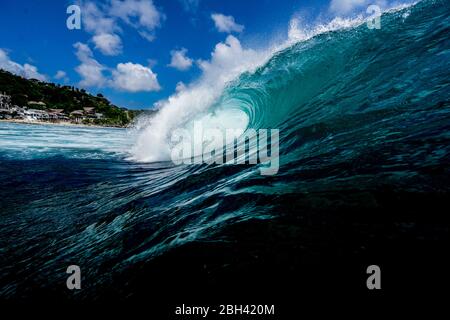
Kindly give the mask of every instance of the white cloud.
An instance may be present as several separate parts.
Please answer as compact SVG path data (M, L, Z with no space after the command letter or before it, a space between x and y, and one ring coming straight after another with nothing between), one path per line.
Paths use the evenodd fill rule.
M154 41L156 37L155 36L154 34L149 32L144 31L140 31L138 32L140 36L150 42Z
M67 76L66 72L65 72L61 70L57 71L57 72L54 77L56 79L61 79Z
M47 77L39 72L37 67L26 63L22 65L18 63L11 60L8 55L6 51L0 48L0 69L5 70L17 75L30 79L37 79L43 81L45 81Z
M117 32L121 30L117 23L116 19L114 17L108 16L104 13L109 9L106 6L98 7L96 3L88 1L81 3L82 20L85 30L91 33L99 34L102 33L112 33Z
M68 82L69 80L69 79L66 72L61 70L58 70L54 76L55 79L58 80L63 80L64 82Z
M61 70L58 70L58 72L56 72L55 77L55 79L61 79L66 77L67 75L68 74Z
M92 39L95 45L95 48L99 50L105 55L114 56L120 54L122 51L122 43L121 39L118 35L114 34L105 33L101 33L94 36Z
M108 0L95 3L94 1L86 0L78 0L82 10L82 21L85 30L93 35L92 41L94 42L96 49L100 50L103 54L112 56L122 53L122 41L120 36L123 32L119 22L125 23L135 29L141 37L149 41L155 40L154 30L160 26L165 17L155 6L152 0Z
M186 90L187 86L186 88L186 85L181 81L177 83L176 86L175 90L176 92L180 92Z
M164 17L157 9L154 5L152 0L111 0L111 5L109 11L112 16L120 18L128 24L136 28L144 28L148 31L151 31L160 26L161 21Z
M113 77L111 81L112 87L121 90L130 92L147 91L157 91L161 89L157 79L157 74L153 73L151 69L138 64L129 63L119 63L116 68L116 69L111 72Z
M244 30L244 26L236 23L234 17L230 16L226 16L222 14L219 14L215 13L217 14L212 14L211 17L213 20L218 31L221 32L229 33L234 32L241 32Z
M102 65L96 60L94 59L93 54L91 50L88 45L78 42L73 45L77 49L76 54L77 57L81 63L75 70L79 74L81 78L80 85L87 87L101 87L105 85L106 80L103 73L106 69L106 67Z
M161 88L158 82L156 74L150 68L129 62L125 63L119 63L115 69L108 68L99 63L94 57L92 51L87 44L79 42L73 45L77 50L76 55L81 64L75 69L81 78L80 86L89 87L109 87L120 90L129 92L150 91L157 91ZM105 73L109 74L111 76L105 76Z
M263 58L263 54L257 52L251 49L244 49L238 39L232 35L228 35L225 42L221 42L216 45L209 61L199 60L198 64L203 73L202 77L205 78L223 83L227 82L233 77L241 73L246 70L251 69L253 65L258 65ZM210 80L206 80L207 83Z
M185 71L189 69L192 65L194 61L190 58L186 56L187 50L188 49L183 48L179 50L172 50L171 53L171 62L169 66L181 71Z

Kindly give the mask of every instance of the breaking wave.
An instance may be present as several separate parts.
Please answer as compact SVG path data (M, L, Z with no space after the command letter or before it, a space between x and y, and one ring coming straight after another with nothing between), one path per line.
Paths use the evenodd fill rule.
M269 274L309 275L302 267L345 263L356 257L377 257L384 266L406 251L428 263L415 249L434 250L444 257L436 239L448 239L448 221L428 207L443 204L448 208L450 143L450 2L446 0L425 0L413 6L383 13L380 29L370 29L360 20L342 20L306 33L298 31L298 22L292 22L289 42L261 51L243 48L238 40L231 36L216 46L210 60L200 62L203 77L161 103L159 113L140 128L131 155L122 153L123 130L111 130L101 135L87 129L62 129L35 127L20 130L12 125L1 130L0 161L1 223L0 296L51 297L50 301L77 295L65 289L66 274L63 267L74 263L82 266L84 286L79 299L94 299L100 296L130 297L140 289L143 297L158 284L171 295L185 282L194 279L188 289L230 274L231 284L237 275L250 277L257 269L264 275L256 281L265 285ZM267 128L280 129L280 169L276 176L264 177L259 174L258 165L174 165L169 161L171 132L178 127L188 128L198 118L208 127ZM68 142L66 150L54 138L62 134ZM409 247L406 239L416 239L420 245ZM321 276L341 274L327 270ZM330 263L322 263L325 256L330 257ZM350 263L344 266L354 272Z

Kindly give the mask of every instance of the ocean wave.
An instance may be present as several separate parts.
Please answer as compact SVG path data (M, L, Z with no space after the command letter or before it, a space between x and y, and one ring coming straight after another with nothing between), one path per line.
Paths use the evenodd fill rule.
M144 162L170 160L170 150L174 145L169 141L174 130L182 128L192 131L193 123L201 121L204 128L216 128L221 130L225 128L236 129L260 128L264 125L271 128L289 114L296 111L299 104L307 102L313 92L317 93L321 86L318 82L326 83L333 80L325 77L333 77L336 84L340 81L337 74L323 74L321 79L316 75L304 76L304 72L318 68L314 60L337 59L332 54L339 48L346 49L346 43L358 37L362 41L376 32L365 31L363 26L370 18L359 15L351 18L336 17L327 23L319 23L311 26L303 25L298 17L292 18L289 25L287 39L264 49L256 50L244 48L235 36L228 36L224 42L216 45L210 61L200 61L202 76L197 81L177 92L166 100L157 103L158 112L156 116L139 122L139 133L129 159ZM400 11L404 11L413 4L397 4L393 7L385 8L383 19L388 21ZM338 47L326 52L322 49L332 40ZM383 28L391 29L396 26L387 25ZM278 90L274 90L273 82L277 84ZM267 121L267 116L277 121ZM314 88L309 85L310 81L314 82ZM282 96L283 101L279 100L278 96Z

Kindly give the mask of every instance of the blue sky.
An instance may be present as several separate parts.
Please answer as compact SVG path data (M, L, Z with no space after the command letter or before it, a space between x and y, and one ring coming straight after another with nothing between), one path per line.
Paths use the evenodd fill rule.
M49 0L38 1L30 0L2 0L0 4L0 67L21 75L84 88L94 94L101 92L117 105L130 108L151 108L155 102L168 97L174 93L178 83L188 84L198 78L204 70L201 66L201 61L209 61L218 43L225 43L230 35L244 48L257 48L267 46L272 40L287 38L289 22L297 15L301 15L306 23L321 19L329 19L338 15L349 15L369 4L368 0L190 0L104 0L100 1L84 0L65 1ZM66 27L67 7L74 4L81 8L81 30L70 30Z

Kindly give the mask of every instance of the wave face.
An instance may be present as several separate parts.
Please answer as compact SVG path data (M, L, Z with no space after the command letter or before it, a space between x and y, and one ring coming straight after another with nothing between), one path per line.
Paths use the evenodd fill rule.
M414 210L420 195L429 192L446 195L450 190L448 165L450 161L450 6L447 0L421 2L411 7L382 14L381 29L368 29L366 24L319 34L307 40L296 43L270 56L251 52L248 56L255 65L243 73L238 61L222 80L192 87L172 98L150 125L141 131L130 157L140 161L131 161L119 151L100 147L95 151L104 157L76 157L77 152L58 154L50 152L47 156L27 159L11 156L11 150L1 146L2 167L0 171L2 198L1 246L3 254L0 294L6 296L31 296L44 287L53 295L61 282L65 283L65 273L54 273L69 262L81 265L88 285L81 298L94 298L104 290L123 296L132 295L138 282L155 281L158 274L147 270L162 270L182 261L196 271L197 264L209 272L221 272L241 258L243 266L257 256L262 259L276 255L279 263L295 263L276 252L302 247L311 231L315 251L328 241L350 239L353 231L347 226L345 237L315 218L313 213L334 212L330 208L381 210L387 198L379 194L395 194L405 210ZM256 165L213 165L175 166L166 161L168 153L167 140L172 129L188 125L199 117L213 125L231 123L245 129L280 128L280 170L276 176L262 177ZM355 223L343 217L339 225ZM368 233L376 230L365 224ZM237 46L230 37L230 47Z

